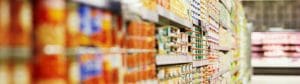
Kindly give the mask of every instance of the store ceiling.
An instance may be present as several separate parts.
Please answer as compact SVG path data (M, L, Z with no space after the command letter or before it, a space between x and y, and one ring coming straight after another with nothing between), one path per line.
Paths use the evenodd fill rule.
M253 31L268 31L269 29L274 27L287 29L298 30L300 29L300 0L242 0L246 12L246 16L249 22L253 24Z

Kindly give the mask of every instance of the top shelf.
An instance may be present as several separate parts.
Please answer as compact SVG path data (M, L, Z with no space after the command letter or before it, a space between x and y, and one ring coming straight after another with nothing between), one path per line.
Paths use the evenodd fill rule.
M109 8L109 5L107 0L72 0L75 2L84 4L92 6L99 8L101 8L105 9Z
M217 50L225 52L227 52L232 49L229 48L227 47L217 47Z
M230 71L229 69L222 69L221 71L217 72L217 73L212 75L209 79L212 80L217 78Z
M202 59L204 60L193 61L193 67L199 67L207 65L214 64L207 59Z
M180 24L180 27L183 27L191 29L193 27L193 23L197 25L198 25L198 23L194 21L190 21L179 17L173 13L158 5L156 7L156 11L153 11L141 6L139 9L131 8L128 6L128 8L124 10L128 11L133 12L140 16L141 18L152 22L159 23L160 19L165 19L169 21L173 22L177 24ZM74 0L75 2L84 4L92 6L99 8L105 9L109 9L114 6L111 6L110 8L110 2L112 1L104 0L86 0ZM119 2L122 4L125 4L123 3ZM117 6L120 7L121 7L122 6ZM122 8L118 8L120 9Z
M191 63L193 61L192 56L182 55L177 56L171 55L159 55L157 56L156 57L156 64L160 66L161 65L169 65L176 64Z
M193 26L192 22L181 18L175 15L175 14L168 11L162 7L158 5L157 4L157 9L158 15L165 18L174 22L182 25L188 28L192 28Z

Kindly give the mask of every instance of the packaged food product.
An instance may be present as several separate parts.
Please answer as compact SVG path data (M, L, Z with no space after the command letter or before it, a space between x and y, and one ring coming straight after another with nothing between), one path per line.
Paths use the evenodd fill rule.
M104 83L103 74L103 56L99 50L100 49L98 49L94 47L80 47L78 57L79 57L80 71L80 75L81 83L84 84L102 84Z
M69 1L67 3L67 8L66 29L66 54L68 62L67 64L68 68L68 83L73 84L79 84L80 82L80 72L78 59L76 54L77 54L78 51L76 50L78 49L80 45L79 44L79 34L80 20L79 15L77 11L78 7L77 3L76 3Z
M10 6L11 18L10 16L11 21L10 30L10 44L14 47L30 47L31 41L32 21L32 15L31 6L31 2L26 0L11 0Z
M156 0L141 0L144 6L145 7L149 9L150 10L155 10L156 6L156 2L157 4Z
M0 40L1 38L0 45L0 60L8 59L9 55L8 57L9 40L9 32L10 20L9 16L10 18L10 7L9 0L0 0L0 19L1 17L0 22Z
M10 3L10 24L11 22L9 30L10 32L10 45L12 61L12 82L15 84L21 84L19 83L26 84L31 84L32 75L31 72L31 65L32 67L31 61L32 53L31 49L32 39L32 27L33 29L32 22L33 22L32 17L31 2L26 0L11 0Z
M80 16L80 44L83 45L91 45L105 47L111 47L113 42L112 43L113 39L112 21L112 17L111 13L107 11L103 11L99 9L90 7L91 6L81 4L78 11Z
M91 17L92 19L91 14L91 9L90 7L86 5L80 4L78 8L78 13L80 17L80 33L79 40L78 40L80 45L91 45L91 42L89 38L90 33L92 32L91 27L91 20L92 22Z
M34 83L39 84L65 84L68 82L66 81L67 73L66 58L64 54L65 50L65 22L66 8L65 1L63 0L38 0L34 2L34 28L33 32L34 42L34 73Z
M10 52L9 51L9 34L10 18L9 20L10 14L10 7L9 0L0 0L0 32L0 40L1 38L0 45L0 83L3 84L10 84L12 83L11 78L12 78L11 76L9 56Z
M177 65L173 65L165 66L160 67L157 69L158 71L157 75L159 83L168 83L166 84L173 83L191 83L192 81L192 74L195 72L192 72L192 65L190 64L181 64Z
M8 63L1 63L0 66L0 83L3 84L11 84L12 82L12 80L11 82L12 78L9 65Z

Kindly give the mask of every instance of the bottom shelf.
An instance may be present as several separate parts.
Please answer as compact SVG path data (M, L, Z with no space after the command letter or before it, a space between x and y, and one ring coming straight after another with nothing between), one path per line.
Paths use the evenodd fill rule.
M254 67L253 69L254 75L300 75L300 67L289 68L281 67Z
M299 67L300 69L300 59L296 58L291 58L281 57L278 57L274 58L259 58L261 59L256 58L252 59L252 66L255 67L273 67L277 68L275 67L290 68L297 68Z

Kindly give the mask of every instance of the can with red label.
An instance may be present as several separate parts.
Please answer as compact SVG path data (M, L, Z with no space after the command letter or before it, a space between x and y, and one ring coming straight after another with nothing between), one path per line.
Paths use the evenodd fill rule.
M65 36L65 26L66 4L65 0L35 0L34 3L34 27L33 31L34 43L34 81L32 81L36 84L66 84L67 71L65 51L65 41L66 43Z
M9 5L9 0L0 0L0 40L1 38L0 45L0 84L11 84L11 76L9 58L9 53L10 55L9 48L9 27L10 21L9 16L10 18Z
M14 84L21 84L19 83L26 84L31 84L31 56L32 58L31 50L32 48L31 47L32 35L31 37L32 31L32 17L31 2L27 0L10 0L10 24L10 34L9 32L10 38L10 42L12 62L12 79Z

